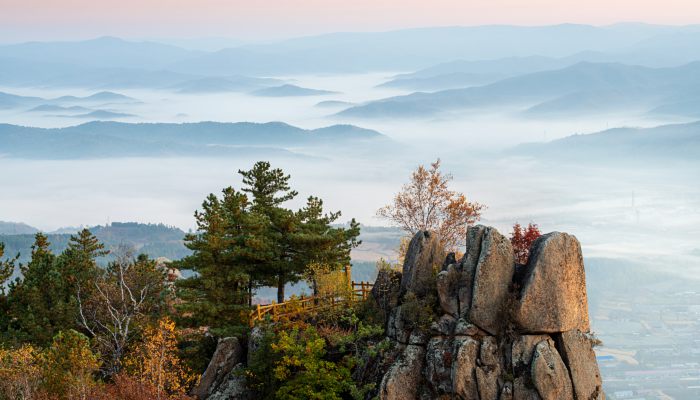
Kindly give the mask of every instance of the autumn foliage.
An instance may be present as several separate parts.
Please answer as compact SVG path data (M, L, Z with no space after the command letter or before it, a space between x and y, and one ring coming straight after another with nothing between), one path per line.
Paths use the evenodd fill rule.
M57 334L51 345L43 351L28 344L15 349L0 349L0 399L23 399L27 400L52 399L62 400L87 399L97 386L97 382L93 379L93 375L99 367L99 361L97 355L92 352L87 337L73 330Z
M197 382L198 377L189 370L178 356L177 341L175 323L167 317L163 317L155 325L146 328L142 340L124 362L124 368L129 374L155 391L153 399L177 398L182 395Z
M534 241L542 235L537 224L529 223L527 227L522 227L519 223L515 223L511 235L511 239L510 239L516 262L523 265L527 263L530 253L530 249Z
M377 211L377 215L394 223L410 234L423 230L430 230L438 233L446 249L454 249L463 244L468 226L473 224L480 219L484 205L474 202L470 202L464 194L449 189L448 185L452 178L451 174L443 174L439 169L441 160L437 159L428 169L421 165L412 173L410 181L402 187L401 191L396 195L392 203L381 208Z

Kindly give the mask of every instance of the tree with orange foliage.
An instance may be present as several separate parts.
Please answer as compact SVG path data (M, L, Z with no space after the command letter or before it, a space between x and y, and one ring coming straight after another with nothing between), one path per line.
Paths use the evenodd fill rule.
M529 223L527 227L521 227L520 223L515 223L513 227L513 231L510 238L516 262L522 265L526 264L528 260L531 246L536 239L542 235L537 224Z
M468 201L465 195L449 189L447 184L453 179L451 174L443 174L440 170L440 161L439 159L427 169L421 164L412 174L410 180L394 198L393 203L380 208L377 212L377 216L395 223L408 233L413 234L419 231L427 230L436 232L440 237L446 249L452 250L463 244L468 226L473 224L480 219L484 205Z
M197 381L197 376L190 371L182 362L178 355L177 340L176 336L175 323L167 317L163 317L153 326L147 327L144 332L143 339L126 359L124 363L124 368L130 375L154 388L156 393L156 399L178 398L185 394Z

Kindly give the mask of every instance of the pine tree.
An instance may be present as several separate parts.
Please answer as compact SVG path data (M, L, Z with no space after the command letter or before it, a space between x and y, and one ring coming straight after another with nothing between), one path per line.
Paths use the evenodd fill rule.
M50 343L54 335L63 327L69 324L64 320L66 305L62 298L63 286L63 279L55 267L56 256L50 251L48 239L43 233L37 233L32 248L31 259L29 263L20 267L23 277L11 283L9 289L8 297L9 315L12 323L7 327L9 338L14 341L29 342L42 346Z
M13 258L9 258L3 259L5 250L5 246L4 243L0 242L0 332L6 332L10 323L11 319L9 315L9 305L6 293L6 284L7 282L14 272L16 266L16 262L19 257L19 253Z
M297 217L301 223L299 230L294 239L295 247L301 250L298 255L299 260L298 264L302 267L302 273L311 265L317 264L324 265L328 271L337 270L350 264L350 253L352 249L358 246L361 242L357 240L360 232L359 224L352 218L348 228L332 225L341 217L341 212L323 213L323 202L320 198L311 196L307 200L307 205L296 213ZM316 295L316 283L312 282L314 289Z
M22 277L11 284L7 298L7 311L11 321L3 327L11 341L28 341L41 346L50 343L54 335L62 330L78 328L78 306L77 299L78 289L88 293L93 286L92 282L100 270L94 259L107 254L103 246L86 228L76 236L72 236L67 249L57 257L51 251L47 236L41 233L37 234L32 248L31 261L27 264L20 267Z
M79 289L84 294L91 291L94 287L93 282L96 277L100 272L99 267L96 262L96 258L106 256L110 252L105 250L105 246L87 229L83 229L77 235L71 236L67 248L57 259L57 268L66 281L67 285L65 294L69 298L75 298Z
M194 253L177 263L180 268L193 270L197 274L191 278L179 282L180 296L185 302L179 307L186 324L196 326L206 325L218 330L220 334L232 334L241 331L247 324L247 313L253 288L250 275L251 265L260 255L254 252L264 250L256 233L262 225L259 220L248 212L250 204L245 194L229 187L223 190L222 199L210 193L202 205L202 210L195 213L197 224L197 233L189 234L185 237L185 244Z
M280 207L284 202L291 200L299 193L291 189L289 185L290 175L285 175L283 171L279 168L271 169L270 162L259 161L248 171L239 170L238 172L242 177L244 188L241 190L246 193L250 193L252 197L253 210L265 214L276 208Z
M8 280L14 272L17 259L19 258L19 254L12 258L3 259L5 250L5 244L0 241L0 296L4 296L5 290L5 285Z

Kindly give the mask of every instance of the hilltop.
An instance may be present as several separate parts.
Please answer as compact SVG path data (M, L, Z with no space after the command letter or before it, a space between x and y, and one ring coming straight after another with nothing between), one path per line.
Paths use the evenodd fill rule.
M3 143L2 155L6 157L38 159L77 159L148 156L152 157L257 155L262 158L277 155L292 157L309 157L293 153L290 148L311 148L335 145L344 145L346 150L378 150L392 142L387 137L376 131L349 125L336 125L315 129L303 129L280 122L258 123L243 122L235 123L202 122L196 123L146 123L90 122L70 127L49 129L0 124L0 139Z
M108 225L89 227L90 231L109 249L113 249L122 244L130 245L137 251L148 255L153 258L164 257L171 259L179 259L189 254L189 250L184 247L183 240L185 232L178 228L160 224L147 224L132 222L114 222ZM0 221L0 242L5 243L6 256L13 256L18 253L20 254L20 262L26 262L30 259L31 247L34 242L34 234L40 230L21 223L13 224ZM47 233L48 239L51 244L51 250L57 254L63 251L67 246L72 233Z

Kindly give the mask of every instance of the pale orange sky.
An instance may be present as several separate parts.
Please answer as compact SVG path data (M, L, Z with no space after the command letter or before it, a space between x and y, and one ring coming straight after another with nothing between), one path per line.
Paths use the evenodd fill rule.
M126 37L157 37L162 36L185 37L225 36L249 39L262 39L341 31L371 31L428 26L502 24L537 25L564 23L580 23L600 25L629 21L679 25L700 23L700 0L448 0L172 0L0 0L0 41L86 38L107 35Z

